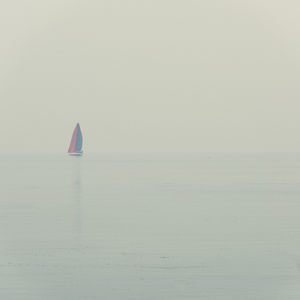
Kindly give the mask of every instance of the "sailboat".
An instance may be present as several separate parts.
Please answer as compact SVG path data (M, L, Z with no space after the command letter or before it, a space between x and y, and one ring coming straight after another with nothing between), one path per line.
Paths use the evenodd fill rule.
M69 155L74 156L82 156L83 153L82 148L82 134L81 129L79 124L78 122L73 132L72 137L68 151Z

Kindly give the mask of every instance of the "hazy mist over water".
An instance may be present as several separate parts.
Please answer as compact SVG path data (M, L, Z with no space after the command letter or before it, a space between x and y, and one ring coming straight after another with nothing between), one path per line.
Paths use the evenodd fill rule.
M299 2L292 0L214 0L150 0L77 0L18 0L0 2L0 299L11 300L120 300L300 300L300 262L300 194L299 84L300 66L299 53L300 39ZM66 155L74 126L78 121L82 127L84 156L79 158Z
M269 154L212 154L205 155L87 155L81 158L58 155L13 155L0 157L1 182L0 197L0 245L0 298L9 300L122 299L172 299L239 300L243 299L270 300L298 300L300 296L299 280L300 250L299 192L300 158L298 154L289 155Z
M25 1L17 0L0 2L0 106L0 148L2 152L63 152L67 147L69 136L77 121L81 123L85 141L85 149L89 152L221 152L227 151L286 152L300 151L299 130L299 35L300 24L299 15L300 4L296 1L258 0L247 1L227 0L206 1L154 0L150 1L130 0L79 1L75 0L33 0Z

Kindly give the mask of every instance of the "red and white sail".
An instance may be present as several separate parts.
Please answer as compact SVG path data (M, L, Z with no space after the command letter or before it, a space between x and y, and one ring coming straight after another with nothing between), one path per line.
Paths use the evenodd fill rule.
M68 153L81 153L82 151L82 134L81 129L79 124L78 122L73 132L72 137L68 151Z

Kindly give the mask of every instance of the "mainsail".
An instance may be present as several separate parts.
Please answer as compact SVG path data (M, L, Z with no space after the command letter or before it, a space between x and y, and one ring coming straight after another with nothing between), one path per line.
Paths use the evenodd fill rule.
M68 153L78 153L82 152L82 135L79 123L78 122L73 132L72 138L70 144L68 151Z

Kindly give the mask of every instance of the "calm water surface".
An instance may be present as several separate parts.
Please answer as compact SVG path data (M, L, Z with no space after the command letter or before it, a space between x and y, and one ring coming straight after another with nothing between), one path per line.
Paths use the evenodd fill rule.
M190 155L111 155L98 154L79 158L62 155L3 155L0 159L0 299L25 300L110 299L141 300L207 299L216 300L300 300L300 154L212 154Z

